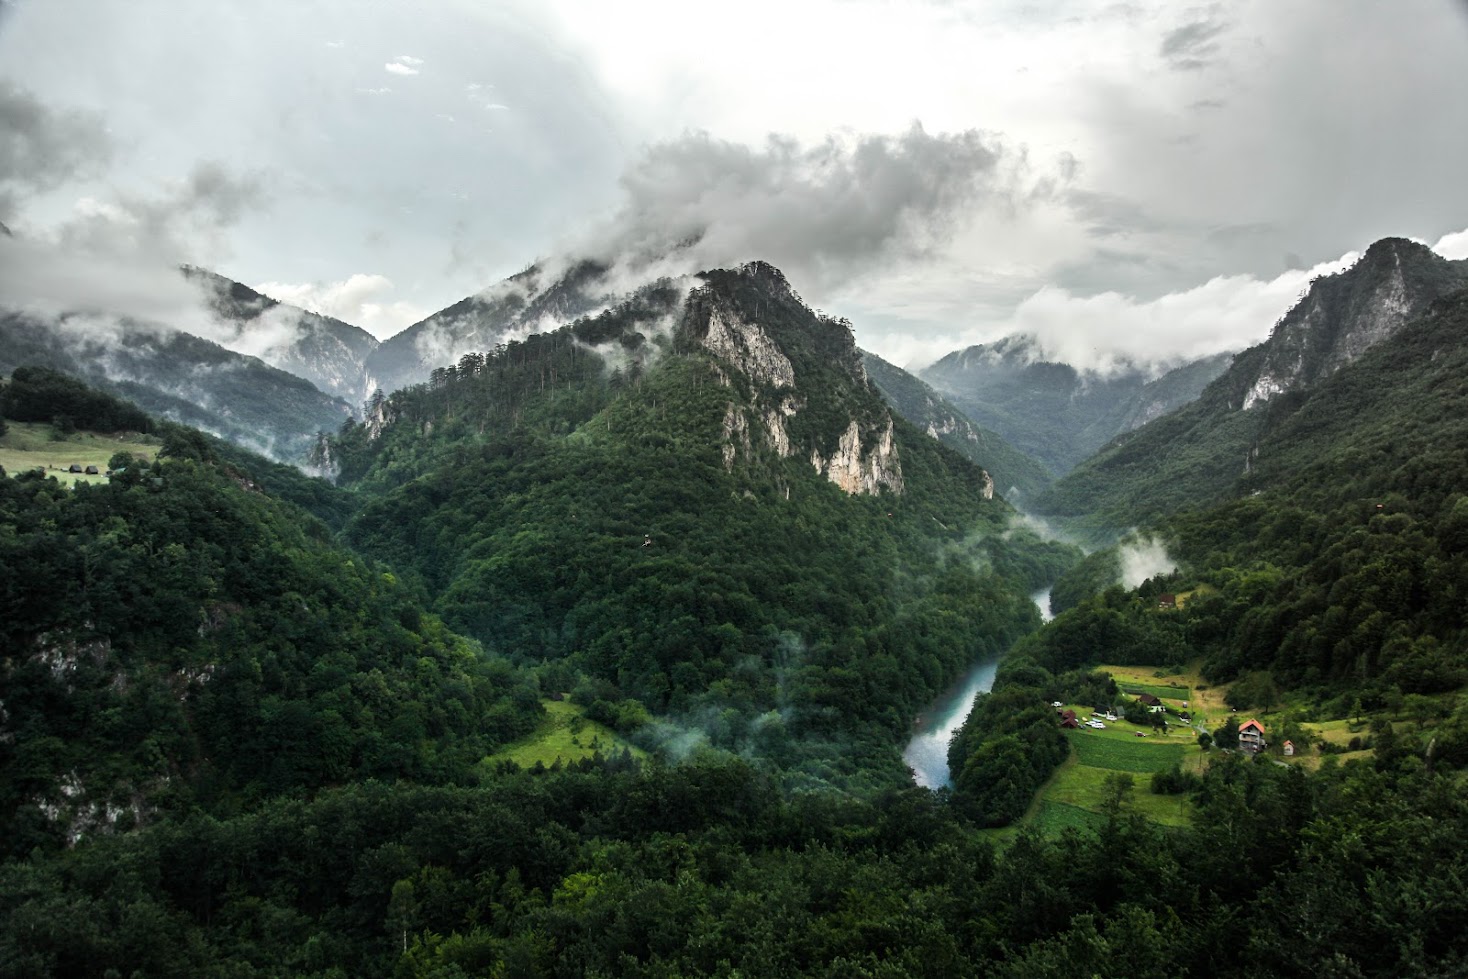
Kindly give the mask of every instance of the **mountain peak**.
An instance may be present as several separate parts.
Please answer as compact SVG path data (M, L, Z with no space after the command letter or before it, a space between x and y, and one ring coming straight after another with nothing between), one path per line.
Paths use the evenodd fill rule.
M1283 393L1316 383L1396 331L1439 298L1468 285L1468 262L1455 262L1442 258L1425 245L1402 238L1385 238L1373 243L1357 263L1340 272L1313 280L1306 295L1283 316L1263 345L1258 369L1247 387L1239 406L1246 411Z

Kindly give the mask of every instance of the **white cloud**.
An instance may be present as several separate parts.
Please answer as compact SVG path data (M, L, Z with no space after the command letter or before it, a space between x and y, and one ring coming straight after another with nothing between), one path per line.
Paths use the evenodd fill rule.
M285 303L358 326L381 340L426 317L430 311L410 303L389 299L396 286L384 275L357 273L342 281L323 283L264 282L254 286L257 291Z
M1198 286L1145 300L1116 291L1081 297L1059 287L1043 286L1019 303L1012 313L961 331L925 336L908 331L866 336L858 319L858 342L896 364L925 365L953 350L1023 332L1037 337L1047 357L1104 373L1116 366L1119 356L1160 369L1188 360L1230 350L1239 350L1265 339L1275 323L1303 296L1313 278L1341 271L1359 259L1359 252L1350 253L1307 270L1293 270L1268 280L1246 275L1218 276Z
M417 69L401 63L394 62L390 62L384 65L384 69L390 73L402 76L410 76L419 74Z
M400 55L394 60L398 63L414 67L422 66L424 63L423 59L418 58L406 55Z
M1468 228L1462 231L1445 235L1433 246L1433 250L1445 258L1456 260L1468 259Z

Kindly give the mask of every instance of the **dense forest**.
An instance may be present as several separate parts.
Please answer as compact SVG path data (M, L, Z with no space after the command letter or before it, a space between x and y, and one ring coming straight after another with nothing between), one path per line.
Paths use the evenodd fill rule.
M0 975L655 976L1452 975L1468 967L1464 774L1468 753L1461 597L1468 585L1462 363L1468 300L1449 301L1302 396L1279 401L1249 479L1219 505L1170 511L1150 524L1178 567L1129 590L1115 584L1123 553L1041 541L987 485L985 471L890 411L869 379L844 323L809 311L774 269L758 265L651 288L571 326L466 357L420 386L371 398L363 418L318 439L318 461L340 473L335 487L134 408L49 370L18 370L0 394L4 417L103 431L149 431L161 441L156 461L116 455L108 481L69 487L32 470L0 478ZM1309 718L1351 718L1370 748L1311 771L1196 743L1197 772L1106 776L1101 815L1083 831L1006 830L1073 753L1052 704L1115 704L1119 686L1097 663L1169 668L1191 661L1241 709L1278 708L1285 732ZM950 749L951 789L913 788L897 754L916 714L973 661L1009 652ZM496 753L536 733L557 700L650 752L644 762L613 750L524 768ZM868 492L849 492L822 469L839 452L891 471ZM1186 796L1185 825L1145 819L1138 797L1149 790ZM1043 628L1028 594L1053 583L1056 620Z

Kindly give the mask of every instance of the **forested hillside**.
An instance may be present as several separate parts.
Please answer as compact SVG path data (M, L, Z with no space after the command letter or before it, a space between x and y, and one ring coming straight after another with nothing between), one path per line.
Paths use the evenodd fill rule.
M887 401L909 422L984 468L994 480L995 490L1015 504L1036 495L1054 479L1044 467L1011 445L996 433L983 428L968 419L963 411L915 376L890 364L873 354L863 352L863 360L868 374Z
M1328 454L1326 443L1303 432L1295 438L1291 458L1275 466L1275 440L1290 441L1294 415L1315 399L1317 386L1428 311L1433 303L1468 285L1468 263L1446 261L1420 244L1387 238L1373 245L1351 269L1313 281L1309 293L1277 324L1271 338L1239 355L1225 374L1208 386L1197 400L1115 440L1046 491L1034 503L1035 509L1099 540L1171 513L1208 507L1288 478L1299 484L1298 452ZM1330 395L1338 448L1356 445L1344 436L1409 406L1429 414L1443 406L1438 391L1415 386L1391 395L1395 407L1387 409L1380 399L1356 399L1352 393ZM1433 372L1438 365L1430 359L1419 366ZM1261 464L1271 476L1258 475Z
M708 278L701 296L663 285L596 319L456 364L429 385L386 397L324 448L342 465L346 490L315 483L179 427L145 420L165 441L155 465L120 458L111 484L70 489L30 474L0 480L0 626L6 651L0 749L7 856L0 868L0 973L22 975L627 975L901 975L1454 974L1468 961L1460 887L1468 724L1459 713L1411 729L1374 722L1375 758L1317 772L1221 753L1191 785L1192 825L1167 830L1136 815L1138 785L1117 776L1094 831L1046 838L1027 829L1001 847L976 829L1012 820L1068 750L1046 701L1115 696L1087 663L1209 655L1209 670L1267 698L1266 681L1313 691L1316 714L1386 711L1405 691L1423 703L1460 684L1458 478L1467 467L1456 423L1466 304L1450 303L1319 387L1320 413L1301 407L1260 462L1261 494L1165 525L1184 572L1086 600L1018 647L954 748L955 793L904 787L890 766L913 710L964 663L1036 625L1023 589L1053 580L1076 555L1017 533L977 467L895 417L885 455L886 408L864 382L839 321L819 321L761 269ZM583 708L644 737L657 754L641 766L613 756L528 772L478 759L537 725L539 695L569 689ZM0 410L67 402L79 426L137 425L131 410L45 373L20 374ZM746 312L809 384L778 385L732 366L778 363L751 338ZM801 449L783 456L764 419L771 400L797 406L780 430ZM1216 592L1159 612L1157 592L1203 582ZM832 470L829 452L854 423L857 465ZM738 313L746 346L706 342ZM1272 642L1281 650L1274 679L1257 675Z
M867 378L846 324L812 314L768 265L706 274L692 292L665 282L594 318L475 357L375 404L365 424L344 430L330 449L345 482L369 498L345 532L350 543L418 580L449 625L522 662L548 660L607 685L603 697L677 718L695 738L780 759L786 768L819 778L902 779L893 746L924 703L978 656L1000 652L1038 622L1026 593L1054 579L1076 556L1017 527L983 471L893 415Z

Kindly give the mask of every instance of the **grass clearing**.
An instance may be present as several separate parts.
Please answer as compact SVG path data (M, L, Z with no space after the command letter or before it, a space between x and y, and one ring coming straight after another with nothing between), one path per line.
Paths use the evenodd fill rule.
M1099 769L1146 774L1168 770L1183 760L1184 746L1181 742L1150 738L1142 739L1098 736L1101 732L1073 730L1067 732L1081 765Z
M8 432L0 438L0 465L9 476L42 467L48 474L69 485L73 481L98 483L107 481L106 475L73 474L66 471L72 464L96 466L101 474L106 472L108 460L118 451L128 451L138 457L153 460L161 442L156 437L131 433L108 435L81 430L63 437L54 437L54 428L50 424L17 422L8 422Z
M1117 775L1117 771L1077 764L1072 768L1047 791L1038 817L1043 818L1045 805L1064 805L1091 813L1098 820L1105 820L1100 810L1108 795L1106 781ZM1187 825L1189 815L1185 796L1154 795L1150 790L1150 775L1132 774L1133 787L1124 804L1147 819L1162 825L1177 826Z
M1125 692L1135 695L1147 693L1164 700L1191 701L1191 689L1185 686L1164 686L1153 684L1140 683L1135 681L1117 679L1118 687Z
M1029 823L1046 836L1057 836L1067 829L1075 829L1084 833L1093 833L1105 824L1106 817L1099 813L1067 803L1048 800L1042 800Z
M546 717L535 732L504 747L483 759L486 764L509 760L524 768L533 768L538 761L549 768L558 760L563 764L591 758L600 753L604 758L627 749L635 759L647 759L648 753L624 740L609 727L585 717L580 707L570 702L543 699L541 703L546 712Z

